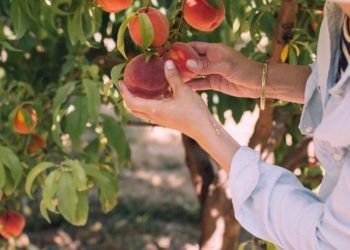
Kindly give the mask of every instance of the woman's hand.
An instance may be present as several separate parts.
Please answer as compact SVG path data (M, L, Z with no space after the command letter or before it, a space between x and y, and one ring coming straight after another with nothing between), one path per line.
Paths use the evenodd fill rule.
M213 119L201 97L189 87L183 83L172 61L167 61L165 64L165 76L171 87L173 95L171 98L163 100L149 100L133 96L126 87L123 81L120 82L120 86L122 91L122 95L127 106L135 116L145 120L150 120L159 125L178 130L187 135L195 139L200 136L200 128L205 122L209 122Z
M199 79L193 80L188 83L187 84L196 90L205 90L210 89L222 92L229 95L240 97L256 98L260 96L261 87L260 86L262 66L258 63L250 60L235 50L226 46L226 45L218 43L194 42L190 42L189 45L198 52L201 58L200 60L187 60L187 67L194 72L205 77L204 79Z
M163 100L149 100L133 96L128 90L123 81L119 82L122 91L122 95L126 104L130 110L135 116L145 120L150 120L162 126L178 130L196 140L204 150L206 150L219 164L225 171L229 172L230 168L230 164L233 156L240 146L222 127L213 117L209 112L201 97L188 86L182 82L181 78L178 73L174 64L171 60L165 63L165 76L171 87L173 94L171 98Z

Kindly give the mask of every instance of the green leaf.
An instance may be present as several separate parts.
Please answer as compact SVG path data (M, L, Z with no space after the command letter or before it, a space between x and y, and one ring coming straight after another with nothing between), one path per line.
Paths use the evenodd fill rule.
M48 213L47 208L43 200L40 203L40 211L41 215L45 218L47 222L51 223L50 217L49 217Z
M296 65L298 64L298 61L296 51L293 46L290 46L289 52L288 59L289 64Z
M33 198L32 193L32 187L33 183L37 176L38 176L46 170L56 165L53 164L55 163L49 162L43 162L41 163L40 163L33 168L32 169L28 174L26 178L25 186L25 190L27 194L30 198Z
M269 39L272 39L274 35L275 25L276 27L275 23L276 21L274 16L273 13L269 12L264 12L262 16L261 14L259 21L260 23L260 27L263 32L265 32L265 33Z
M85 164L84 167L88 176L93 179L99 191L99 198L102 209L102 211L106 213L108 212L116 206L117 202L118 183L118 179L114 176L108 173L103 172L97 169L96 165L90 164Z
M266 250L277 250L277 248L274 244L270 242L266 242Z
M63 163L67 166L68 166L72 169L73 173L73 178L75 186L78 191L83 191L88 189L87 182L87 178L84 169L77 160L68 160Z
M70 104L74 109L73 111L66 116L66 122L67 128L66 128L72 142L74 149L78 149L80 144L80 138L86 127L86 124L88 120L88 113L86 108L87 104L87 100L85 97L75 96L76 97L72 97L72 103Z
M112 117L107 115L103 115L104 121L103 125L103 129L104 133L108 140L108 144L112 146L116 151L118 154L118 160L121 165L125 162L130 160L130 157L131 153L127 139L123 129L119 123Z
M88 193L87 191L77 192L78 202L77 209L75 218L75 222L74 225L78 226L82 226L86 224L88 217L89 210Z
M60 110L61 105L65 102L70 94L75 90L75 86L77 82L78 81L72 81L74 82L70 82L59 88L58 89L53 102L53 111L54 109L52 120L53 127L51 130L52 136L56 144L61 148L63 147L62 142L60 136L62 132L60 124L60 121L56 118L58 117L62 117L64 113L64 112Z
M0 193L3 187L4 187L6 182L5 169L3 164L2 163L1 161L0 164Z
M15 30L15 32L18 40L19 39L25 34L25 32L28 30L30 21L26 13L22 10L21 3L22 0L12 0L11 5L11 19L13 23Z
M246 241L246 242L241 243L238 248L238 250L244 250L246 246L250 243L250 241Z
M82 17L83 11L81 7L79 9L75 11L74 15L69 16L68 21L68 33L70 41L73 46L77 45L78 42L83 43L84 43L86 42L86 38L84 34L83 28Z
M57 89L57 92L54 98L53 104L53 108L54 110L60 107L67 99L70 94L74 91L77 81L72 81Z
M88 100L87 107L90 116L93 121L97 123L98 121L100 111L101 99L98 86L98 82L93 81L89 79L83 79L83 84L87 97L87 102Z
M125 53L125 44L124 42L125 32L127 28L130 21L134 18L136 14L134 13L130 13L127 18L121 23L118 33L117 38L117 47L119 51L126 60L128 60L128 59Z
M23 170L21 166L20 162L18 158L13 152L13 151L8 148L0 146L0 160L5 167L7 167L10 172L13 181L13 188L16 188L20 181L23 175Z
M9 42L5 41L0 41L0 45L1 44L7 49L14 52L23 52L23 51L12 46Z
M151 45L154 40L154 31L153 26L147 14L145 13L139 13L138 18L140 27L142 43L142 47L144 50L148 48Z
M8 196L10 196L14 191L15 193L16 187L15 183L12 177L9 172L10 171L5 171L5 177L6 181L5 186L4 186L2 191Z
M42 192L42 202L44 202L46 208L53 212L56 212L56 204L54 204L53 200L54 196L57 191L58 187L58 181L60 177L61 173L62 172L58 169L51 172L50 173L45 180L44 187L43 185Z
M67 221L72 224L75 225L75 217L77 209L78 202L77 191L76 191L74 183L73 178L68 172L63 171L59 180L58 185L57 196L56 194L58 201L58 210Z
M120 64L119 64L113 67L111 71L111 80L116 84L117 84L119 80L120 80L122 75L122 71L124 68L126 64L124 63Z
M221 6L223 0L207 0L208 3L212 6L217 9Z

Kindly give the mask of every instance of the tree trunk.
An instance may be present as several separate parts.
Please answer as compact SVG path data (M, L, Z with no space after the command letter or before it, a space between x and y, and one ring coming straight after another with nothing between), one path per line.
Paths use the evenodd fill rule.
M189 169L194 186L196 194L200 203L201 211L201 222L200 226L201 236L199 244L201 250L231 250L236 248L240 229L239 223L235 220L233 210L231 199L228 194L227 183L227 174L222 170L215 171L218 170L211 161L207 154L200 147L196 142L183 134L183 141L186 157L186 162Z

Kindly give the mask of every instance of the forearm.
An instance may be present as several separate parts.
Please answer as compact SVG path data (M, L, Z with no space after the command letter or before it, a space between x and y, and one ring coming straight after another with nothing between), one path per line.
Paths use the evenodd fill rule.
M266 85L266 97L295 103L304 103L304 93L307 80L311 73L311 68L307 65L302 66L285 64L269 64ZM253 81L255 86L257 86L257 92L256 97L260 97L261 93L262 69L262 64L254 62L252 67L255 73L252 74L250 69L250 76L254 78L250 81Z
M269 69L267 77L267 86L266 93L267 97L296 103L304 103L304 95L306 83L308 78L311 73L311 70L310 66L300 66L284 64L269 64Z
M209 113L206 118L202 120L202 126L193 137L204 150L229 174L232 159L235 153L236 153L240 146L224 129Z

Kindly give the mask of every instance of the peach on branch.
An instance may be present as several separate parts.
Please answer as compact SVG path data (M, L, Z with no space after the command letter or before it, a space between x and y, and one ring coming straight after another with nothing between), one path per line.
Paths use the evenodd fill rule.
M34 134L31 135L31 140L28 145L28 149L31 154L37 153L41 151L46 146L45 142L41 136Z
M152 43L151 42L151 47L158 48L165 44L168 39L169 35L169 23L165 15L164 15L158 10L154 8L150 7L149 8L143 7L138 10L135 17L131 20L128 26L130 35L132 39L137 45L142 46L142 40L140 24L138 13L146 13L152 25L154 33L154 39Z
M146 57L142 54L132 59L128 64L125 70L124 75L125 84L128 89L133 95L148 99L155 99L160 97L166 92L169 87L169 85L165 78L164 69L164 61L161 57L153 56L146 62Z
M96 3L105 11L111 13L115 13L123 10L128 8L132 5L133 1L134 0L96 0Z
M208 0L185 0L184 13L184 18L188 24L192 27L201 31L205 31L207 32L212 31L218 27L224 19L225 15L225 6L223 0L211 0L212 3L209 3Z
M24 228L25 224L25 219L20 213L13 211L8 211L1 215L0 218L0 233L3 237L7 239L15 237L18 237L22 232Z
M179 42L175 42L177 43L172 44L166 54L165 52L164 59L167 60L172 60L176 66L177 69L182 78L183 81L186 82L190 80L197 75L197 74L188 69L186 65L186 61L190 59L199 59L199 55L198 54L192 47L185 43Z
M36 113L35 109L32 108L26 105L18 107L15 111L15 113L13 121L13 127L14 131L20 134L28 134L32 133L37 125L38 121L37 113Z

